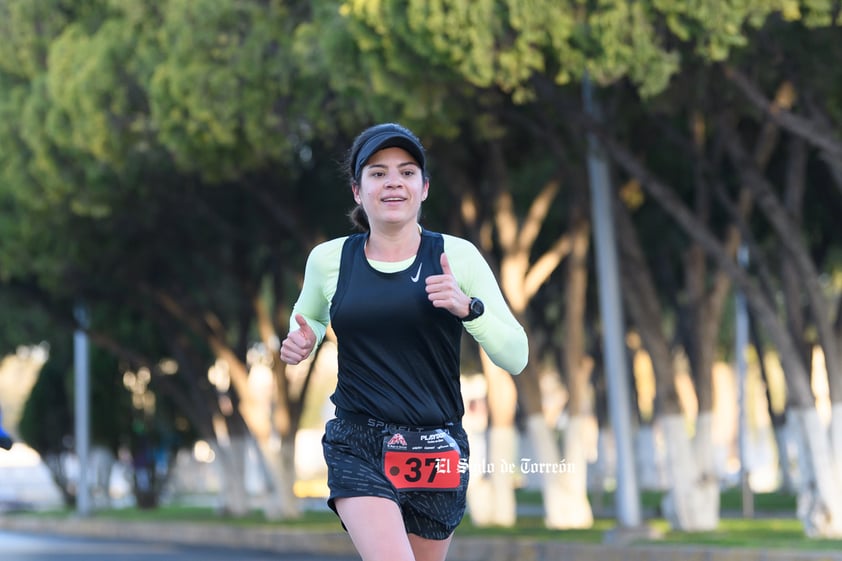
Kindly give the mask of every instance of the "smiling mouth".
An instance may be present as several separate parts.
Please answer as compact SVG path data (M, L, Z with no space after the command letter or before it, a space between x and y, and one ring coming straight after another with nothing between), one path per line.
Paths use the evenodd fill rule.
M391 197L382 199L381 198L382 202L401 202L405 200L404 198L396 197Z

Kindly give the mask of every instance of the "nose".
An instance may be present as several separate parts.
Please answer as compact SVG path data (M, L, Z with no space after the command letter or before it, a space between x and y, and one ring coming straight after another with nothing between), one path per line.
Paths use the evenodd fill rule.
M388 187L396 187L401 185L403 181L403 177L399 171L389 172L387 176L385 186Z

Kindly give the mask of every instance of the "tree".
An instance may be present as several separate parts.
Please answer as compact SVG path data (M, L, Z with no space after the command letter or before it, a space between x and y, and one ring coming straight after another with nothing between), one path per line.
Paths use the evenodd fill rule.
M403 60L417 54L430 63L456 69L468 81L480 87L496 86L519 104L556 97L558 85L587 74L605 87L627 79L642 98L650 98L664 91L674 77L695 60L703 64L724 60L749 43L751 30L762 26L781 8L777 3L759 1L737 6L676 2L617 2L567 6L531 4L529 9L516 2L453 2L433 4L410 1L405 17L382 5L351 1L343 5L344 14L369 26L363 45L370 49L401 53L393 58ZM802 20L809 25L828 25L839 16L829 6L789 3L783 5L783 17ZM805 517L807 532L836 534L836 514L815 526L810 516ZM710 373L698 371L706 368L709 344L694 345L698 379L703 382ZM669 205L664 203L665 192L655 196L672 213L680 200L671 193ZM790 364L787 369L796 378L804 372L804 365ZM728 253L717 243L718 260L724 269ZM386 29L400 29L399 40L385 34ZM835 487L827 481L819 487L832 494ZM764 317L773 322L774 310L767 308ZM713 295L722 302L724 284ZM822 143L832 154L835 144ZM671 42L683 45L682 49L670 48ZM748 168L737 161L736 167L745 172ZM705 322L707 334L715 321ZM793 248L793 255L803 255L803 250ZM701 393L706 408L708 391ZM807 387L802 380L796 385L803 390ZM621 167L625 163L613 151ZM753 178L755 188L764 185ZM706 230L708 244L714 241ZM463 28L470 28L472 33L462 33ZM672 377L663 375L663 384ZM816 451L818 460L825 452ZM827 450L827 445L813 444ZM701 224L694 218L695 228Z
M67 323L72 300L80 298L115 310L124 307L166 335L166 349L143 347L134 339L116 336L109 322L91 325L93 342L112 352L133 370L148 369L159 389L177 401L202 436L214 442L212 417L220 413L217 390L207 380L207 369L218 357L228 362L237 414L230 415L229 434L245 437L246 425L268 455L272 421L256 416L247 381L246 354L259 312L273 331L260 330L269 348L285 321L285 290L295 279L283 264L301 255L320 235L300 220L304 208L332 203L309 183L315 176L307 164L321 155L311 136L305 108L319 96L288 94L305 84L305 79L291 81L291 25L295 22L284 4L209 2L199 4L172 2L158 6L119 6L106 2L41 4L5 2L0 7L16 55L26 58L25 72L11 65L0 71L0 110L5 118L0 141L10 158L2 171L4 245L0 262L5 278L50 312L51 321ZM266 502L272 516L295 513L290 478L272 485L276 491L286 490L288 500ZM178 356L180 384L170 384L160 362ZM292 443L296 418L279 426L286 442ZM285 383L283 369L276 370L279 388ZM281 399L279 411L290 405Z

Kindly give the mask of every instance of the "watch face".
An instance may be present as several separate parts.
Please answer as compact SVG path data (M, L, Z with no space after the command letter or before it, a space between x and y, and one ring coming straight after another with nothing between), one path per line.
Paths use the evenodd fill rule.
M470 299L469 306L469 312L467 316L461 319L461 321L471 321L481 316L484 312L484 305L480 299L474 297Z

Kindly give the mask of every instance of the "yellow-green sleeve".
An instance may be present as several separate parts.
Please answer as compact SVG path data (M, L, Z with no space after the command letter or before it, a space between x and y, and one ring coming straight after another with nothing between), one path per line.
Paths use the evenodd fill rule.
M528 359L528 341L525 331L511 311L500 289L492 270L479 251L471 242L454 236L444 235L444 250L448 257L448 261L459 286L466 295L479 298L483 302L485 309L483 315L476 319L464 323L466 330L481 346L495 364L514 375L519 374L526 366Z
M321 343L324 337L330 320L329 313L330 305L336 290L342 247L346 238L342 237L325 242L314 247L307 259L302 289L298 299L294 305L290 321L290 331L297 330L298 326L294 319L296 314L300 314L305 318L317 337L317 343L314 349Z

